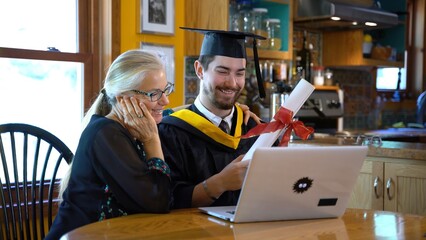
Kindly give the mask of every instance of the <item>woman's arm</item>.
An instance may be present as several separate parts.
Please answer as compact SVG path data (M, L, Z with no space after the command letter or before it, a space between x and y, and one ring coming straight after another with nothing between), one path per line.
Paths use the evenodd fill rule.
M93 144L95 170L100 177L107 184L120 204L125 207L128 213L149 212L168 212L171 200L171 184L170 177L165 171L170 171L166 163L161 160L157 160L158 164L163 164L161 168L153 167L150 163L150 159L144 161L142 152L137 147L135 142L123 128L120 128L116 125L112 125L99 131Z
M260 119L257 115L250 111L249 107L247 105L238 103L237 104L242 110L244 114L244 122L247 126L247 124L250 118L253 118L256 122L258 124L262 123L261 122L261 117Z

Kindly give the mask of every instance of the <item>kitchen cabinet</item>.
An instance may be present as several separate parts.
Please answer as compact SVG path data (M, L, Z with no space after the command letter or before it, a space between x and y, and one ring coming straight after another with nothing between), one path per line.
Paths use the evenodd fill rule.
M189 27L211 29L224 30L228 30L229 4L229 0L185 0L185 26ZM288 14L281 14L276 11L271 13L277 15L273 16L267 14L271 17L276 17L281 19L282 24L287 23L288 27L285 28L281 27L281 31L283 31L288 40L282 42L288 42L288 46L282 51L262 50L258 48L258 54L260 59L292 60L292 39L293 25L291 20L293 17L293 0L263 0L261 1L255 1L256 6L282 6L287 8ZM198 56L201 46L203 38L203 35L195 32L185 31L185 49L184 51L186 56ZM247 55L252 58L253 55L252 48L248 47L247 50Z
M383 210L383 166L384 166L383 162L373 161L367 159L364 162L359 175L348 205L349 208L372 209L376 209ZM376 181L376 187L374 184Z
M422 160L416 160L389 158L367 157L362 168L355 187L350 199L349 207L353 208L372 209L415 214L422 215L426 215L426 161Z
M362 48L364 36L363 30L349 30L345 31L323 32L323 65L331 67L356 66L367 66L390 67L397 67L401 68L404 67L404 62L399 61L377 60L379 59L364 58Z
M185 27L197 28L210 29L223 30L227 30L229 10L229 4L228 0L185 0ZM184 31L185 38L184 49L185 56L198 56L201 48L202 41L204 36L200 33L189 31Z

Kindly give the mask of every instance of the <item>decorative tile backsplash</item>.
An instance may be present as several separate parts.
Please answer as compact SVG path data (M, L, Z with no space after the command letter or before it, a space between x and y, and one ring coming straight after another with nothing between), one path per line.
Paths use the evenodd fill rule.
M185 83L184 88L185 104L192 104L195 100L195 99L199 92L200 86L200 81L197 76L196 77L194 66L194 62L199 58L197 57L185 57Z
M411 108L391 109L383 109L383 102L379 103L376 102L375 82L372 78L372 74L367 70L341 69L332 69L334 82L339 85L344 92L344 130L367 130L391 127L394 123L401 122L408 123L416 121L416 109ZM185 98L185 104L192 104L199 92L200 86L200 81L195 74L193 64L197 57L185 57L185 86L184 90ZM246 80L246 90L242 96L245 100L244 102L251 107L252 104L251 100L253 97L249 93L257 93L257 89L251 89L251 81L250 78ZM249 61L247 66L248 72L247 76L251 76L253 61Z
M355 70L333 69L333 80L339 84L340 88L344 91L344 130L366 130L392 127L393 123L402 122L406 123L415 122L416 116L416 112L415 108L399 109L383 109L383 103L381 98L379 102L376 102L375 83L369 71L365 70Z

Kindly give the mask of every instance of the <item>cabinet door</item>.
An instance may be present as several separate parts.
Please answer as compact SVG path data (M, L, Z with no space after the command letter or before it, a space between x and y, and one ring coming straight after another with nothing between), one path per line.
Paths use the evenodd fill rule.
M365 58L363 57L362 46L363 41L364 37L364 32L361 30L349 30L345 31L323 32L323 65L328 66L377 66L400 67L404 67L404 63L397 61L393 61Z
M369 209L383 210L383 162L374 161L366 160L363 165L357 180L356 184L352 193L348 207L350 208Z
M385 163L385 177L386 179L384 203L385 210L422 215L426 215L426 163L420 161L419 164L388 163Z
M227 30L228 26L229 4L229 0L185 0L185 27L201 28L206 29ZM185 37L185 56L198 56L201 48L201 44L203 40L203 35L199 33L190 31L184 31Z

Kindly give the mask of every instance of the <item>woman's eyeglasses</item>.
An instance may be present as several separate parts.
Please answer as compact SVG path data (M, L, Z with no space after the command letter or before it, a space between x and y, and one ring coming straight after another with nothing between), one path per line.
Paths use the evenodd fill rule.
M150 100L151 102L155 102L161 99L161 98L164 93L167 97L168 96L173 92L174 88L174 84L168 82L164 90L156 89L153 90L149 92L146 92L138 90L130 90L130 91L147 96Z

